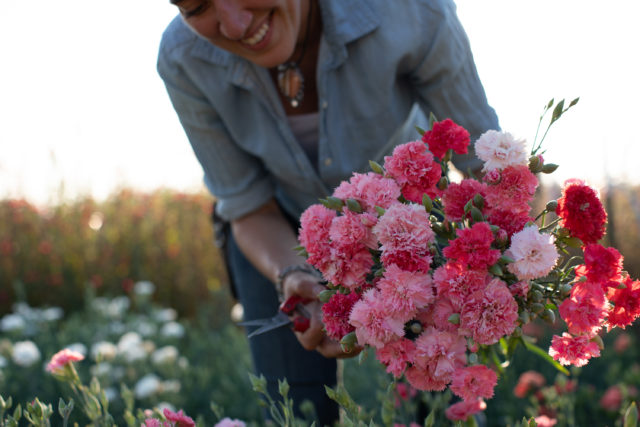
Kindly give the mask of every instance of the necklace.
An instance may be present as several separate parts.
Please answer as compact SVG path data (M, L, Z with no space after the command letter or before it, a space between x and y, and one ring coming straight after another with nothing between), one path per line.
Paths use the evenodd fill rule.
M309 10L307 18L307 24L305 36L303 41L299 58L295 61L290 61L280 65L277 68L277 81L278 87L281 93L289 102L292 108L297 108L300 104L304 95L304 77L299 66L304 57L311 28L311 22L314 0L309 0Z

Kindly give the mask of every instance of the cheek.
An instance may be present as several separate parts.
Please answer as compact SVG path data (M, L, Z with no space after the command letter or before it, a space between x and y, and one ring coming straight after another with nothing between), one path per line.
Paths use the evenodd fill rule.
M185 20L185 23L195 32L201 36L207 39L211 40L215 40L219 36L216 23L209 19L193 19Z

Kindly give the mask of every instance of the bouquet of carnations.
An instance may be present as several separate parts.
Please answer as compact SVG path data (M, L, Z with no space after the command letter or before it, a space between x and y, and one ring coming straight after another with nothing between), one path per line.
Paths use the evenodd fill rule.
M544 162L540 140L527 154L524 141L495 130L486 131L475 143L475 155L484 162L481 178L471 177L455 183L447 179L452 153L467 154L470 133L449 119L437 122L432 118L429 131L421 131L423 138L397 146L381 165L370 161L372 173L354 173L349 181L342 182L327 199L309 207L302 215L299 236L302 252L329 284L323 295L323 319L327 334L349 348L357 345L374 348L376 357L396 379L403 376L415 389L438 392L448 388L462 399L448 408L446 415L453 420L462 420L486 407L484 400L492 397L498 376L518 344L522 344L568 373L562 365L584 366L590 358L599 356L602 346L601 331L628 326L640 315L640 281L631 279L623 269L621 253L597 243L604 236L607 216L596 190L576 178L565 183L560 199L552 201L535 217L530 206L539 183L536 174L553 172L558 166ZM538 317L553 322L558 311L569 331L553 338L548 354L522 334L522 327ZM577 102L577 98L565 108L564 101L554 104L553 100L547 104L539 122L551 111L551 119L544 135L558 118Z

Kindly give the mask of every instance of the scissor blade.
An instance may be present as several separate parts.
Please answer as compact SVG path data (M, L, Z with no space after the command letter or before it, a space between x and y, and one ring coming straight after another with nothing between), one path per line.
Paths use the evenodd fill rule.
M280 311L276 315L269 319L264 323L257 329L249 334L248 335L248 339L258 335L277 329L281 327L290 325L292 322L287 315Z

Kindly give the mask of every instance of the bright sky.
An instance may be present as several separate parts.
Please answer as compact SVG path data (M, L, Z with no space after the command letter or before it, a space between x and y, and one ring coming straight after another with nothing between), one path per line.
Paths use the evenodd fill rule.
M65 2L33 0L26 2L4 2L0 18L0 197L25 197L39 204L89 193L101 199L123 185L147 190L162 186L185 190L201 189L201 170L188 144L154 67L160 33L176 12L165 0L69 0ZM469 35L479 71L490 101L499 114L503 129L531 141L542 109L551 97L582 100L553 128L545 142L547 160L562 165L554 176L558 180L576 176L602 186L607 175L618 181L640 182L640 139L634 127L639 113L640 86L637 50L640 28L637 24L640 8L638 0L614 0L604 3L591 0L457 0L459 16Z

